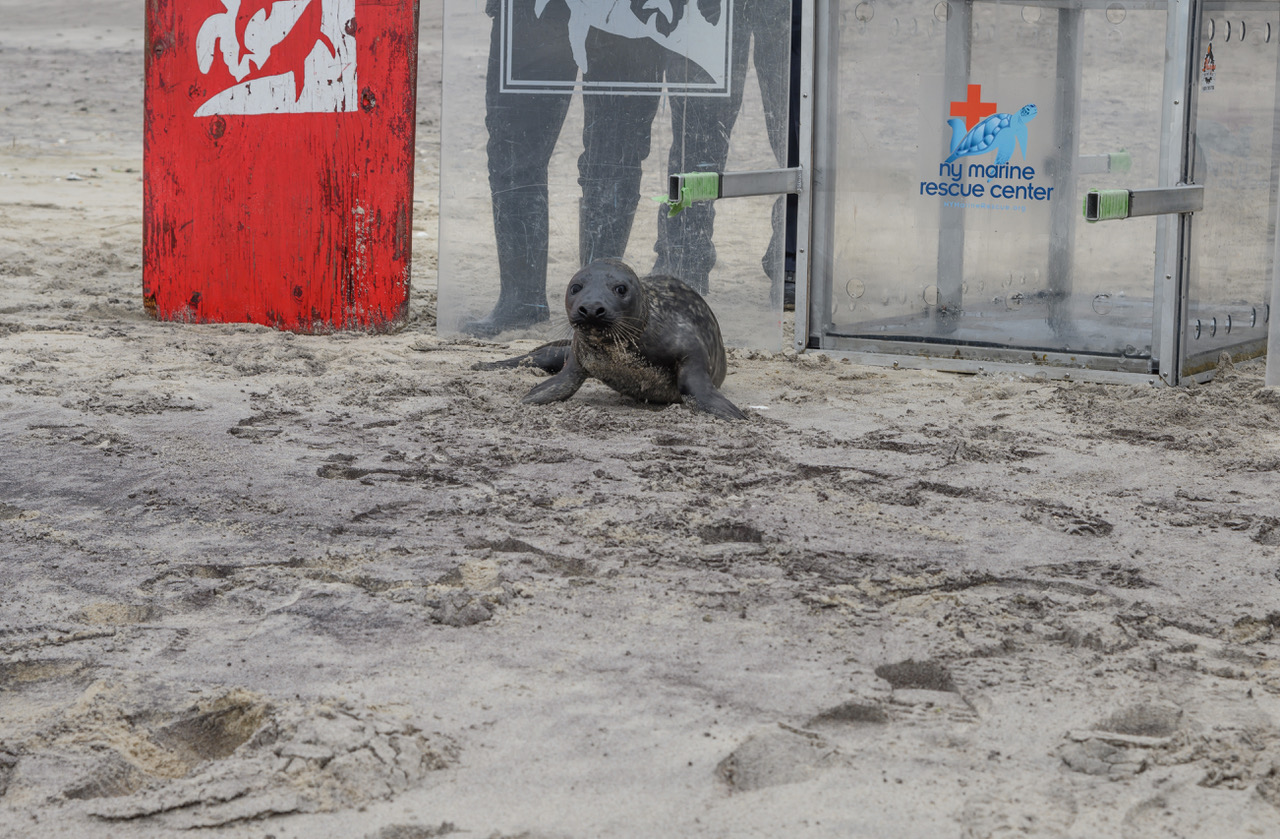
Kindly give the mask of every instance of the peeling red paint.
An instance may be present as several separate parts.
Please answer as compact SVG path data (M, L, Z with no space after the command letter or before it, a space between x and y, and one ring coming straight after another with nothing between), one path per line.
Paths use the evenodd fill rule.
M411 238L409 216L409 209L404 205L400 205L397 209L395 217L395 227L393 232L394 258L398 258L409 253L411 246Z
M354 40L357 99L352 110L314 113L226 113L197 117L195 111L236 81L218 60L201 73L195 42L202 25L212 14L226 12L221 0L147 0L144 238L144 297L149 312L161 319L203 322L252 322L298 331L390 328L406 316L409 290L411 246L407 208L412 208L418 7L416 0L383 1L354 0L354 25L340 24L328 46L343 36ZM302 82L296 75L287 88L292 101L301 101ZM238 82L262 85L270 81L252 73ZM316 14L304 10L302 23L314 29Z

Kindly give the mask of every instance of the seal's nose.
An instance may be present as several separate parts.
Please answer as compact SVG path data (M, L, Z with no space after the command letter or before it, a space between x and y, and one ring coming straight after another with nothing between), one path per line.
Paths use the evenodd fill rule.
M597 305L593 312L586 304L578 306L578 311L581 316L586 317L603 318L606 313L606 308L602 305Z

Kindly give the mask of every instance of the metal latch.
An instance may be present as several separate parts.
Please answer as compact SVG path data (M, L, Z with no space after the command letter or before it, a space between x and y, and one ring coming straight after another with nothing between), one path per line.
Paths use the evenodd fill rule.
M665 198L655 198L658 202L668 204L669 216L675 216L696 201L706 201L721 198L798 193L802 191L803 171L800 167L739 172L700 172L673 174L669 176L669 192Z
M1204 206L1204 186L1196 184L1180 184L1174 187L1133 190L1118 189L1092 190L1085 195L1084 215L1087 222L1123 219L1138 216L1191 213L1202 210Z

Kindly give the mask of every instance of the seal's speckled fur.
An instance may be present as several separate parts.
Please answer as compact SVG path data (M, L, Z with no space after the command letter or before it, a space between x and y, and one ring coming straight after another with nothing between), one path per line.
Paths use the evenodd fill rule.
M586 379L593 376L624 395L649 403L674 403L689 395L698 409L726 419L745 419L745 415L717 390L727 374L727 362L719 327L712 310L698 293L676 278L664 276L639 277L624 263L613 258L591 262L571 278L564 303L575 333L571 342L544 345L531 353L493 366L515 366L529 362L556 374L529 391L523 401L534 405L569 399Z

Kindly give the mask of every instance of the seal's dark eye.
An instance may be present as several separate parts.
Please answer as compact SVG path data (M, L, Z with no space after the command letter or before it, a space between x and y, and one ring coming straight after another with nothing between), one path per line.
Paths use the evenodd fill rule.
M620 284L615 287L615 293L619 296L624 296L627 292L627 286L623 284Z
M577 294L582 291L583 286L579 283L574 283L569 287L570 294Z

